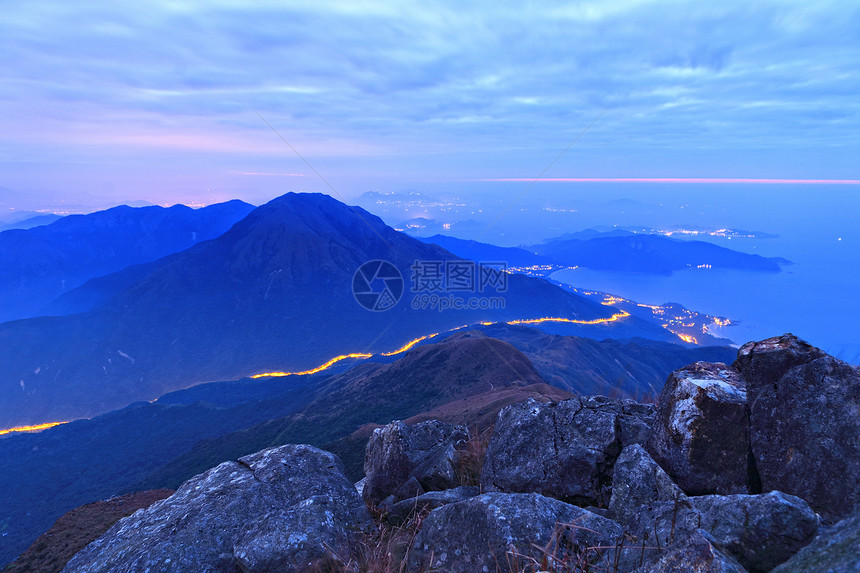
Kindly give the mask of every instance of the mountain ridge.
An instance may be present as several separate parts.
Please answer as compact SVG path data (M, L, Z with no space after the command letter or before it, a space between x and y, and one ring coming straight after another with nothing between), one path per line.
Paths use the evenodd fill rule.
M156 206L138 207L120 206L84 215L69 215L42 226L0 232L0 322L43 315L43 308L55 298L92 278L119 271L129 265L146 263L185 249L197 243L219 236L254 208L238 199L197 209L178 204L168 208Z
M316 366L339 354L388 352L417 337L472 323L561 315L579 319L609 319L615 310L566 292L542 280L510 274L503 308L447 311L412 309L407 299L385 313L369 312L359 306L352 295L352 280L355 270L368 260L388 258L406 278L415 260L452 261L456 256L389 228L377 217L320 194L288 194L256 209L223 235L166 258L107 300L86 312L65 317L46 317L0 324L0 427L86 417L202 382L229 379L272 370L302 370ZM654 326L655 335L663 336L662 329Z

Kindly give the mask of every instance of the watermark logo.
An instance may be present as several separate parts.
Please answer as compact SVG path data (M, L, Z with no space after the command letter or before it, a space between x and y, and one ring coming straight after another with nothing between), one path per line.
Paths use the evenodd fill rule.
M493 291L497 293L506 292L508 276L506 262L480 262L469 260L432 261L416 260L411 268L412 274L412 292L439 293L455 293L460 292L481 293L489 291Z
M364 263L354 274L352 285L353 294L357 302L366 309L373 311L385 311L395 306L400 300L404 291L404 279L397 267L385 260L374 260Z
M416 310L452 310L505 309L505 297L486 295L506 293L508 286L508 274L506 262L482 262L467 260L415 260L411 267L411 307ZM405 288L403 277L397 268L388 261L376 260L363 264L353 276L353 293L357 301L365 308L375 311L388 310L397 304L402 296Z

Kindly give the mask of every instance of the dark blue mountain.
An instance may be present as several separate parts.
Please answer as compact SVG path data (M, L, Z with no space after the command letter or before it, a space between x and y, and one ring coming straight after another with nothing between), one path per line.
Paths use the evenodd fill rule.
M181 204L166 208L155 206L137 208L122 206L85 215L71 215L44 226L0 232L0 321L39 316L49 302L91 278L115 272L126 267L156 260L222 234L254 208L249 204L235 200L194 210Z
M438 245L462 258L478 261L505 261L509 267L524 267L538 265L553 264L553 260L522 248L512 247L502 247L472 240L468 240L442 235L435 235L420 239L425 242Z
M751 271L780 272L780 265L789 263L785 259L764 257L740 252L702 241L679 240L659 235L635 234L617 234L610 236L596 236L584 239L570 238L561 238L528 247L536 253L550 258L563 265L579 266L602 271L622 271L668 275L675 271L700 267L747 270Z
M63 217L52 213L26 212L18 212L13 216L7 216L0 219L0 232L15 229L29 229L34 227L47 225Z
M565 291L545 281L509 274L505 293L455 293L467 303L467 308L440 311L431 300L409 290L414 261L444 261L456 258L445 250L399 233L362 209L347 206L325 195L288 194L256 209L223 235L162 259L134 277L119 280L103 294L109 299L84 313L62 317L42 317L0 325L0 427L92 416L206 381L239 378L265 370L301 371L312 368L339 354L392 351L416 337L478 322L559 316L581 320L606 319L617 311ZM358 304L352 290L355 272L365 262L382 259L390 261L400 270L406 284L402 302L383 312L371 312ZM494 294L495 304L468 305L470 299ZM665 336L665 330L654 324L655 337ZM437 298L450 301L454 293L441 293ZM595 335L606 336L608 331L594 326Z

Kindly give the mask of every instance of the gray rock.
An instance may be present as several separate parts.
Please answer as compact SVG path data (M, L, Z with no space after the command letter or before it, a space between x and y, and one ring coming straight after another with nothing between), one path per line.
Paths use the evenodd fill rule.
M860 512L846 519L829 528L821 531L813 541L780 566L774 569L772 573L839 573L860 572Z
M655 407L651 404L641 403L628 399L616 399L598 395L581 398L582 404L586 407L616 414L619 427L619 437L621 441L622 448L632 444L647 444L655 416Z
M455 468L457 461L457 454L454 443L450 443L428 457L413 470L411 475L414 476L424 491L435 491L447 489L458 485L458 476ZM462 427L464 433L457 436L456 440L461 443L468 439L468 432Z
M768 494L690 497L673 502L658 502L641 507L639 513L634 513L625 525L631 544L642 546L643 562L654 562L666 549L673 550L695 536L697 531L704 530L720 548L751 572L768 571L789 558L814 537L817 527L817 517L802 499L777 492Z
M480 488L473 486L463 486L441 491L429 492L410 499L405 499L385 508L387 512L384 517L388 523L394 525L399 525L408 520L409 517L421 511L432 510L447 504L463 501L480 494Z
M706 496L691 498L692 505L703 515L699 525L711 534L718 544L731 554L752 573L767 572L788 559L814 538L818 527L818 518L806 502L794 496L775 491L766 494L752 495Z
M750 491L749 419L745 383L736 370L721 363L697 362L670 374L658 400L656 418L647 448L653 457L685 492L691 495L745 493Z
M616 401L601 397L585 399L576 398L556 403L541 403L531 399L506 407L499 414L483 465L481 483L486 491L519 492L533 492L578 504L604 505L609 501L613 464L623 445L623 428L627 427L631 441L645 434L650 409L629 401Z
M745 569L732 557L717 547L714 541L706 532L699 530L690 535L683 543L678 543L659 555L656 560L636 569L634 573L746 573Z
M758 341L748 342L740 348L734 366L748 382L753 381L758 385L764 386L777 383L782 376L794 367L808 363L828 355L825 352L798 338L792 334L788 333L781 336Z
M677 547L693 537L700 528L701 520L701 513L691 505L690 498L683 497L672 501L659 501L640 506L638 510L627 514L628 519L622 524L626 535L626 543L639 548L639 563L645 564L652 563L670 548Z
M336 555L349 557L357 530L368 524L369 515L355 488L344 475L342 462L332 454L306 445L289 445L262 451L242 458L237 462L226 462L184 483L174 495L119 521L101 537L74 556L64 569L65 573L114 573L156 571L165 573L198 572L277 572L306 570L311 562Z
M362 494L365 500L374 504L379 504L413 476L425 491L447 489L458 485L454 462L454 446L469 440L469 433L466 428L432 420L409 427L400 421L395 421L382 428L375 429L368 442L365 459L366 482Z
M410 476L408 480L402 484L387 498L379 505L385 505L387 501L388 504L397 502L403 500L416 497L426 493L425 490L414 476Z
M641 506L666 501L672 501L686 497L683 492L651 457L640 444L634 444L624 448L615 463L611 499L609 503L609 515L622 524L628 522Z
M828 521L835 521L860 508L860 418L860 374L857 369L790 335L745 344L740 350L735 365L747 381L750 416L750 441L763 491L780 490L803 498Z
M410 560L410 571L441 570L450 572L519 571L547 563L547 553L559 560L571 563L605 564L614 562L616 545L621 539L621 529L618 524L580 508L536 494L517 494L489 493L436 509L429 514L416 538ZM622 554L622 570L629 569L631 562ZM610 547L614 549L597 549L601 547Z
M359 495L363 495L362 494L366 481L366 477L363 477L363 478L354 484L355 488Z

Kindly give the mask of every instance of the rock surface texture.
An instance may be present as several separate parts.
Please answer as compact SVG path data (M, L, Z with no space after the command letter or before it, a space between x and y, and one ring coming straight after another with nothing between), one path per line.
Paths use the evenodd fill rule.
M686 497L683 492L651 457L640 444L634 444L625 448L615 463L611 499L608 507L610 517L621 523L627 523L645 506L660 502L680 500Z
M797 497L774 491L769 493L756 495L704 496L690 499L693 506L701 515L700 527L708 532L718 544L733 556L752 573L767 572L788 559L814 538L818 527L818 519L807 503Z
M481 484L486 491L517 492L533 492L578 504L604 505L609 501L613 465L625 442L633 443L646 439L651 419L651 408L631 401L615 401L599 397L595 398L578 398L547 404L529 400L509 406L500 412L487 452L481 476Z
M812 542L797 553L790 559L775 569L772 573L855 573L860 572L860 512L821 532Z
M678 548L701 531L706 532L708 540L751 572L764 572L787 560L814 537L818 524L815 514L803 500L777 492L766 494L750 495L742 494L723 496L716 495L684 498L677 501L660 501L643 506L624 523L625 532L630 536L629 542L643 547L643 561L652 562L660 558L663 551Z
M410 499L405 499L386 508L385 518L388 523L398 525L404 522L412 515L424 510L432 510L448 504L463 501L480 494L480 488L473 486L463 486L441 491L432 491Z
M658 400L656 419L648 446L649 452L686 493L693 495L714 494L748 493L750 480L747 397L745 383L736 370L723 364L698 362L670 374Z
M362 492L364 499L376 505L395 493L392 503L430 491L452 488L459 485L454 465L456 460L456 446L469 440L469 432L465 427L448 424L435 420L408 426L399 420L380 428L375 429L367 444L365 462L366 479Z
M121 520L104 535L76 555L64 569L64 573L117 573L149 571L168 573L200 572L237 573L306 571L314 561L333 556L348 557L351 553L353 536L370 521L367 509L353 486L344 475L340 460L332 454L305 445L286 445L243 457L237 462L226 462L188 481L172 496Z
M692 534L683 542L673 546L660 555L657 560L635 569L635 573L747 573L745 569L732 557L716 546L716 542L704 531L699 530Z
M536 494L488 493L434 510L426 519L415 541L409 570L460 573L533 570L551 562L550 555L560 562L585 565L580 569L570 567L570 571L587 570L588 565L614 563L616 550L599 547L614 547L622 538L622 529L617 523L566 503ZM632 558L620 554L619 561L624 561L624 570L628 570Z
M745 344L739 351L735 365L747 382L750 417L750 441L763 491L778 490L802 497L828 521L835 521L860 508L860 380L857 369L786 333L782 336Z

